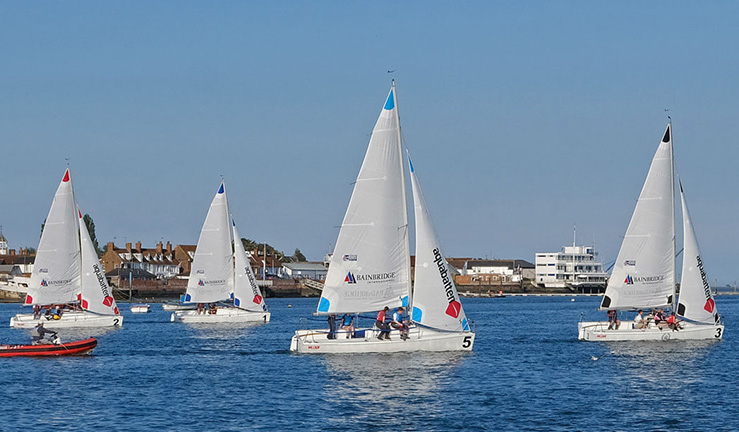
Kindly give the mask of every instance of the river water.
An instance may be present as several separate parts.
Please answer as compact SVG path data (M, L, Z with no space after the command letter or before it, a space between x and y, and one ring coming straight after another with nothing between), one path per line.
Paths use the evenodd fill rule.
M305 431L464 431L683 430L739 430L739 413L735 393L738 383L739 297L719 296L716 305L726 320L725 340L695 342L594 343L578 342L576 325L581 316L596 320L599 297L512 297L463 300L468 317L475 321L477 336L473 353L364 354L360 355L291 355L288 342L295 329L326 324L311 317L317 299L268 299L273 318L270 324L245 327L191 326L169 322L169 314L153 303L152 313L131 315L126 304L120 305L126 318L122 329L95 333L100 343L92 356L60 358L0 358L0 392L2 403L0 431L31 430L56 431L242 431L246 430ZM10 317L22 309L19 305L3 303L0 307L0 343L22 343L30 340L30 332L7 328ZM61 330L63 341L88 336L82 331Z

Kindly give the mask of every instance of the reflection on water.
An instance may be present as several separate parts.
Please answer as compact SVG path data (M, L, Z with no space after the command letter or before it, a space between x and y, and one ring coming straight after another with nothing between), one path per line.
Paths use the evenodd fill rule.
M415 415L431 416L435 413L442 415L445 398L443 390L452 379L458 367L470 354L458 352L430 353L418 353L322 355L321 362L326 366L329 384L326 388L332 393L325 396L337 405L337 409L346 415L332 417L329 421L332 427L353 426L377 423L378 417L399 419Z

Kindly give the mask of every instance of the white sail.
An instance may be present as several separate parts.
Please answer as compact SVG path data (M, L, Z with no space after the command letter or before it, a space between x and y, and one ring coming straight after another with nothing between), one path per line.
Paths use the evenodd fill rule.
M677 314L690 320L712 324L718 323L719 319L715 303L706 274L689 212L681 183L680 186L683 220L683 236L684 242L681 283Z
M394 307L406 302L410 291L410 257L405 189L399 120L395 89L393 85L375 126L341 227L317 310L318 314L348 313L379 310L386 306Z
M67 169L57 190L51 207L45 222L37 253L25 303L43 305L76 301L80 285L80 254L77 215L71 178L69 169Z
M80 279L81 291L80 302L83 309L102 315L119 315L119 311L106 278L81 212L78 207L78 214L81 249L81 275Z
M632 309L665 306L672 303L675 289L675 255L673 154L670 124L668 127L652 161L651 166L626 233L601 304L601 309Z
M427 206L426 202L412 164L409 158L410 174L414 199L416 234L416 253L414 287L412 303L413 307L411 317L414 322L433 328L454 331L469 331L469 326L450 271L446 260L441 251L440 245Z
M259 312L266 311L267 307L258 285L242 242L235 224L233 221L234 263L235 263L234 296L234 306L251 311L255 311Z
M200 234L192 265L185 298L185 302L198 303L215 302L228 299L233 287L233 258L231 240L230 220L225 187L225 183L222 182L211 204Z

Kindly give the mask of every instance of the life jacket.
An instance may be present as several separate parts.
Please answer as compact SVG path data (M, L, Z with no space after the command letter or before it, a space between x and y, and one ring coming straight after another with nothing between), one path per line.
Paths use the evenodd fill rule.
M377 321L384 322L385 320L385 312L386 311L382 310L378 313L377 320Z

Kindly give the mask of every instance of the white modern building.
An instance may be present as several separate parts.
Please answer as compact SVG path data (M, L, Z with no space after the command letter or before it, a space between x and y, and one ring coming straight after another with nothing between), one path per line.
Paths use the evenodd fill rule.
M571 288L581 290L601 290L605 288L608 275L604 270L602 263L597 261L597 254L593 246L566 246L560 252L550 253L536 253L536 283L547 288Z

